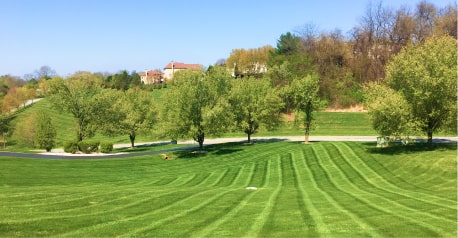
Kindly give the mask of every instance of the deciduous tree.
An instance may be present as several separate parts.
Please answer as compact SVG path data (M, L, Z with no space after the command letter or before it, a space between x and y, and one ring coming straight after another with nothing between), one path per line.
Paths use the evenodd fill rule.
M96 130L97 114L100 108L97 108L97 102L95 96L100 90L100 86L103 80L94 75L86 73L78 73L65 80L59 77L54 78L48 82L49 90L48 88L49 99L58 109L72 114L77 120L77 140L81 141L86 138L93 136Z
M57 134L55 128L49 115L47 114L43 111L38 111L37 115L36 116L35 130L36 130L34 138L34 143L35 147L42 149L45 149L48 153L55 145L55 138Z
M296 119L301 121L305 131L305 143L309 143L309 139L310 131L312 128L312 123L314 119L313 112L317 110L322 108L322 103L318 96L319 86L319 77L316 75L308 75L307 77L295 79L292 84L292 90L294 98L294 107L296 111Z
M193 70L185 70L176 72L170 88L164 95L163 120L166 135L174 139L181 137L192 137L199 145L202 150L205 136L212 135L218 135L228 130L231 119L229 107L226 96L229 91L230 81L230 76L224 68L215 67L210 71L206 73L201 71Z
M126 91L110 90L105 90L96 97L101 103L101 110L99 114L99 120L98 124L100 129L104 134L113 135L128 135L132 147L135 147L135 139L138 134L145 133L151 130L153 125L157 122L158 118L157 117L158 110L157 105L149 92L136 88L131 88Z
M280 111L282 107L282 101L273 87L270 82L265 79L261 80L246 78L234 80L231 92L229 99L235 119L236 127L244 132L248 137L248 143L251 143L251 135L257 132L259 127L263 126L267 129L272 129L280 124Z
M387 85L391 88L399 92L411 106L413 119L419 126L420 130L426 134L428 139L428 143L432 143L433 134L447 125L457 123L448 123L452 121L456 122L457 102L456 66L457 64L457 40L448 36L434 36L429 38L422 44L416 45L410 44L394 57L387 67Z

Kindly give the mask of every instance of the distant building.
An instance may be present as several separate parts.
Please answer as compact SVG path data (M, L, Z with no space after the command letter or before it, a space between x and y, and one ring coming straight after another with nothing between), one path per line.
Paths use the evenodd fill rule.
M180 70L190 70L188 69L194 70L198 70L202 68L203 67L199 64L187 64L178 62L174 62L172 61L164 67L164 79L169 80L173 78L174 73Z
M154 69L156 70L152 70L141 72L139 73L141 80L144 84L153 84L162 83L164 79L164 73L163 73L158 69Z

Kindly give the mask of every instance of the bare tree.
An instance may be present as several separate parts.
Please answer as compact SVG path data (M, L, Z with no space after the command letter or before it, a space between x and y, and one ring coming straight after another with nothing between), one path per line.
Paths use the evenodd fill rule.
M43 78L48 79L50 79L56 76L57 76L57 74L55 70L54 70L50 67L45 65L45 66L40 67L40 69L35 71L35 73L34 73L37 80L39 80Z

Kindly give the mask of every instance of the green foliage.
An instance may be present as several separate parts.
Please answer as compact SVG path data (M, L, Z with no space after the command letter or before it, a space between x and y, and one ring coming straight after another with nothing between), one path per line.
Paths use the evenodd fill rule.
M65 141L63 145L64 147L64 152L68 153L72 153L73 154L79 151L78 145L78 141L66 141L66 143Z
M223 68L216 67L212 70L205 73L201 71L180 71L176 72L170 88L164 93L163 114L163 126L166 135L172 139L176 139L180 137L192 137L202 149L205 135L219 135L228 130L231 123L230 106L226 98L230 88L230 82L231 78L227 71Z
M366 99L365 100L365 106L367 110L374 129L378 132L380 136L388 136L401 137L405 138L412 134L415 130L415 125L412 121L412 112L411 105L403 98L401 94L383 85L373 83L368 85L365 90Z
M99 148L100 142L96 141L79 141L78 144L78 150L86 154L89 154L94 152L98 152Z
M312 128L312 122L314 119L313 112L322 108L322 102L318 96L319 85L318 83L319 78L315 75L309 75L303 78L297 79L292 82L291 89L293 100L295 111L296 109L297 120L301 120L305 130L305 143L309 143L308 142L309 135Z
M94 135L96 128L97 114L100 110L99 106L101 101L96 100L95 96L100 90L100 80L97 76L89 74L78 74L65 80L57 77L49 81L49 99L58 109L72 114L77 121L77 137L78 141L82 141L83 139L91 137Z
M400 93L410 105L411 109L412 119L427 136L430 143L432 143L432 137L434 133L442 129L451 129L446 126L454 125L452 130L456 130L457 104L457 84L456 80L457 50L457 40L447 36L434 36L427 39L424 43L417 45L410 44L406 47L396 56L392 60L387 67L387 85L391 88Z
M113 148L113 143L107 142L101 142L100 145L100 152L103 153L108 153L112 152Z
M48 153L55 146L56 130L50 117L47 113L43 111L39 111L36 117L35 129L34 142L34 146L41 149L45 149Z
M258 128L263 125L268 130L278 127L281 121L280 110L283 106L282 100L272 86L269 81L262 79L245 78L241 79L234 79L232 89L229 97L229 101L235 118L236 127L248 135L248 143L250 143L250 136L257 132Z

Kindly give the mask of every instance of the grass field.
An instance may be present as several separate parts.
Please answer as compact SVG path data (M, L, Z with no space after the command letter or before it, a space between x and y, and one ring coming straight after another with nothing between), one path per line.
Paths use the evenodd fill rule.
M437 145L434 150L425 150L418 146L376 149L374 143L338 142L318 142L307 145L284 141L258 143L251 146L234 143L210 146L207 153L174 152L172 161L163 160L160 155L136 157L124 159L63 160L0 158L0 237L27 237L48 236L71 237L105 236L192 237L375 237L457 237L457 175L456 144ZM245 190L249 186L256 186L258 190Z
M353 113L331 112L316 112L317 128L310 133L313 135L352 135L356 136L365 135L376 135L376 132L372 129L368 118L367 113ZM23 123L28 116L35 113L39 110L45 111L52 117L54 126L56 127L57 134L56 141L56 147L62 147L64 142L76 139L76 120L70 114L58 111L51 104L47 99L43 99L18 115L12 124L13 128L17 125ZM303 130L295 127L292 123L287 123L274 131L268 131L261 129L259 133L253 136L299 136L304 134ZM99 133L95 137L88 139L120 144L129 143L128 135L111 137L104 136ZM135 142L167 141L171 138L161 138L157 128L147 135L138 135ZM8 150L13 151L21 151L26 152L33 148L25 148L14 134L8 139L9 143ZM222 134L221 137L246 137L245 133L239 132ZM156 100L160 100L160 96L163 90L156 90L153 94Z

